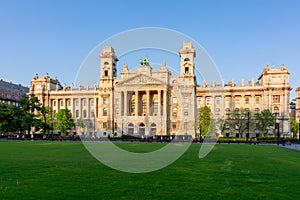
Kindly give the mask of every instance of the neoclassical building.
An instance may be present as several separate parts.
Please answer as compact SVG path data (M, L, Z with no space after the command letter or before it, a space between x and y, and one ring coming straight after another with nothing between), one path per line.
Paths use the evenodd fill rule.
M194 60L196 53L191 42L184 42L179 52L180 60L180 72L178 76L173 76L164 62L160 68L155 70L150 65L148 59L142 60L136 70L129 70L128 65L124 65L119 78L117 74L117 63L118 59L112 47L105 47L100 54L100 73L99 84L92 87L86 87L62 86L56 78L50 78L48 74L43 77L35 76L31 81L29 94L33 94L39 98L43 105L52 107L54 114L64 107L70 110L75 120L82 119L86 125L84 130L79 130L85 134L101 136L126 134L137 135L190 135L195 136L195 122L198 108L206 105L210 107L214 118L224 118L226 112L238 108L243 108L258 112L266 108L277 113L281 121L282 133L288 133L289 123L288 107L290 94L289 73L283 64L281 68L271 68L267 66L259 77L257 83L253 79L250 83L246 83L242 80L242 84L235 84L233 80L226 85L224 81L219 85L214 82L210 85L205 84L197 85L194 70Z

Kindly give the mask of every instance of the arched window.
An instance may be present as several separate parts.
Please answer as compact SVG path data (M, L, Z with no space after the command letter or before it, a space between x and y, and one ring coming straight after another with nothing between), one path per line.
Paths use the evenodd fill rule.
M184 61L190 61L190 59L189 58L185 58Z
M145 124L143 123L142 122L139 126L139 135L145 135Z
M260 109L259 108L255 108L255 113L259 113L260 111Z
M104 62L104 65L109 65L109 63L108 62Z
M134 125L131 123L129 123L128 126L128 133L129 135L133 135L134 131Z
M150 129L151 136L152 135L156 135L156 124L154 123L152 123Z

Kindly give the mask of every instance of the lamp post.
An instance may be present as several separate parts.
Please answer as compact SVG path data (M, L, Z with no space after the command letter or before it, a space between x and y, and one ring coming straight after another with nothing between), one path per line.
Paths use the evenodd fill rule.
M275 130L277 130L277 146L279 146L279 141L280 137L279 130L279 123L277 123L277 117L279 113L275 113Z
M248 110L247 115L248 119L247 128L247 134L249 138L250 136L249 132L250 130L250 113Z

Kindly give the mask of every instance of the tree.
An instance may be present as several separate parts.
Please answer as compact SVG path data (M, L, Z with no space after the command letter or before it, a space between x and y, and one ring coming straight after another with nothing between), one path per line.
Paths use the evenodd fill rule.
M0 103L0 132L14 132L16 130L14 126L13 125L14 116L13 115L14 106L11 105L6 103Z
M275 119L274 115L272 114L270 110L266 109L268 110L263 110L262 112L258 113L255 114L255 119L256 117L257 123L256 128L261 131L264 136L266 136L268 134L269 130L273 128L274 127Z
M198 114L197 119L195 125L197 130L199 130L199 135L201 140L203 135L204 136L207 135L208 132L210 127L211 119L211 109L209 107L205 106L198 109Z
M66 130L71 130L74 126L74 120L72 119L72 115L70 111L71 110L65 109L61 109L56 115L57 122L56 124L56 128L62 132L62 133L66 133L68 131Z
M18 101L18 103L19 107L15 107L14 112L14 116L13 125L20 131L18 132L22 132L27 129L28 135L31 131L31 127L35 127L38 131L40 127L40 120L37 116L38 111L40 111L41 105L38 99L38 98L33 95L30 95L29 99L24 93Z
M43 132L43 134L49 133L49 131L53 129L52 125L54 122L52 108L47 106L41 106L39 111L39 115L38 116L40 120L39 123L40 128L42 128Z
M298 124L294 117L293 117L291 113L290 114L290 131L293 135L293 137L297 134L298 128Z
M247 111L242 108L243 109L235 109L232 111L228 113L227 118L225 121L230 130L235 131L242 137L245 132L249 130L252 125L250 118L251 118L251 114L250 111Z

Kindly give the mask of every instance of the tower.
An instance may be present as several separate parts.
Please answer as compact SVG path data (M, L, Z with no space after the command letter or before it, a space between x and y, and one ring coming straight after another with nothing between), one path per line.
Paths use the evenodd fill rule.
M114 129L115 125L114 118L115 115L114 110L114 80L116 79L117 75L117 69L116 64L118 60L113 48L105 46L102 53L100 53L100 81L98 97L98 108L99 112L98 119L98 123L100 123L107 134L114 134Z
M100 53L100 83L101 85L112 86L113 84L113 80L117 75L117 71L116 64L118 60L113 48L109 46L105 46L102 53Z
M179 52L180 58L180 77L181 77L189 81L190 83L195 84L194 65L194 59L196 55L195 52L195 50L192 45L192 42L183 42L183 45Z

